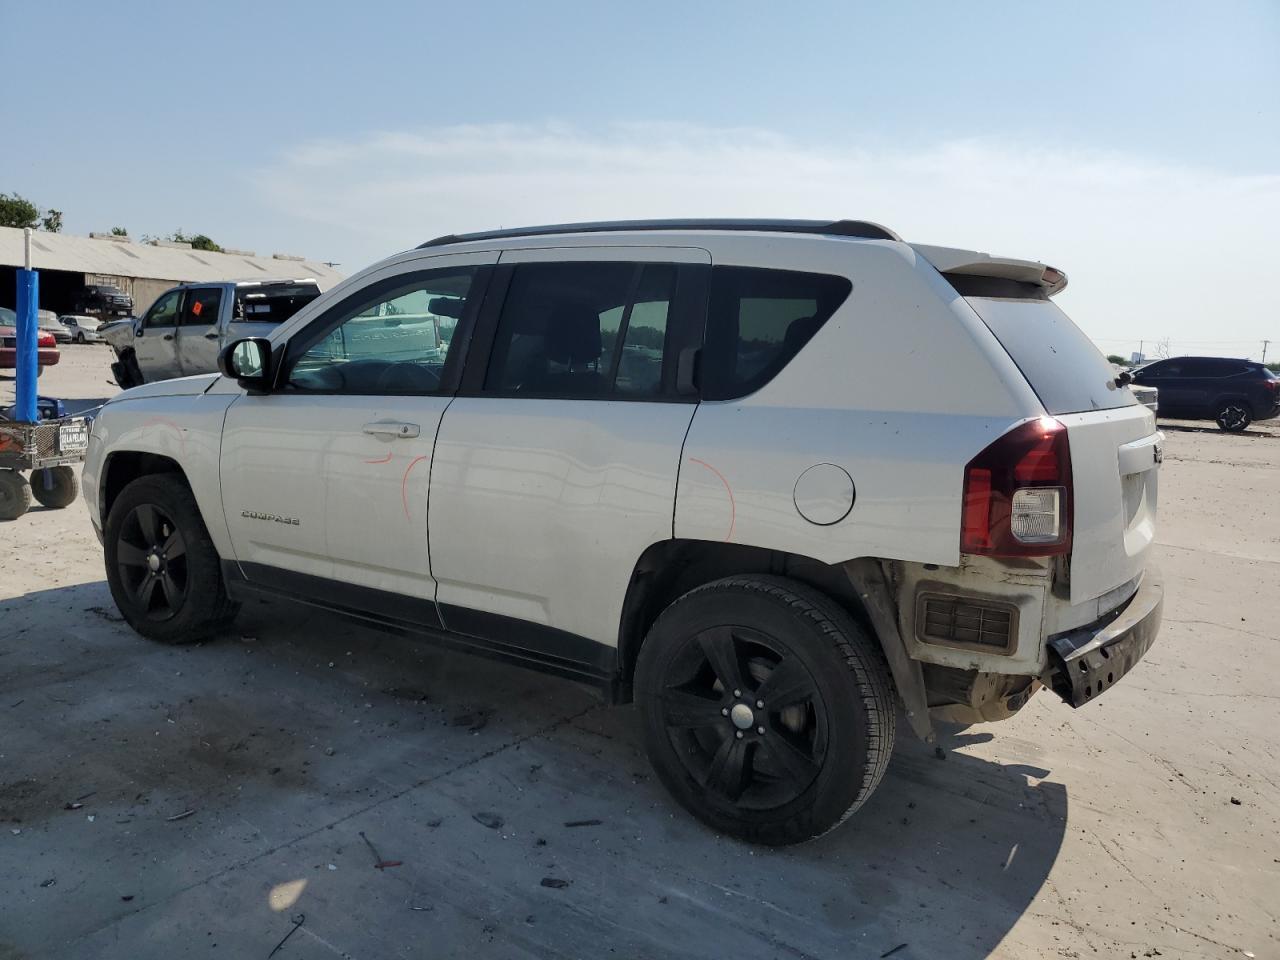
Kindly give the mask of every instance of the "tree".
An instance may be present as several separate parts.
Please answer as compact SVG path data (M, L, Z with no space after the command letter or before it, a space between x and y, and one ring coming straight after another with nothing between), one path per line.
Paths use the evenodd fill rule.
M41 220L41 228L48 232L59 233L62 227L63 215L62 211L51 209L47 210Z
M1125 365L1129 362L1119 355L1109 354L1106 358L1110 363L1120 365Z
M122 227L111 227L111 235L114 236L127 237L128 233L127 229Z
M0 193L0 226L20 228L36 228L39 224L39 209L32 203L16 193L12 195Z
M180 227L169 239L174 242L189 243L195 249L210 252L222 252L223 248L205 234L185 235Z

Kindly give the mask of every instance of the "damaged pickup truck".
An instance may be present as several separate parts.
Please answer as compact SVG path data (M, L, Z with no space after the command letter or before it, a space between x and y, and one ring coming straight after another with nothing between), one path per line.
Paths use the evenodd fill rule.
M844 220L592 223L444 237L368 268L261 336L228 342L215 375L149 384L113 398L95 419L83 476L89 514L103 544L110 590L125 619L142 635L167 644L195 641L225 627L246 597L277 595L595 686L613 703L636 702L651 763L678 802L714 829L761 844L800 842L835 827L867 800L887 769L900 717L927 741L937 718L970 723L1009 718L1045 687L1075 709L1107 693L1143 656L1159 630L1164 587L1150 562L1163 438L1153 417L1052 299L1067 284L1063 272L1040 263L907 242L878 224Z
M117 383L125 388L174 377L215 372L219 352L229 341L243 337L266 336L304 306L320 296L320 288L314 280L263 280L185 284L161 294L142 317L106 324L98 331L117 355L111 369Z

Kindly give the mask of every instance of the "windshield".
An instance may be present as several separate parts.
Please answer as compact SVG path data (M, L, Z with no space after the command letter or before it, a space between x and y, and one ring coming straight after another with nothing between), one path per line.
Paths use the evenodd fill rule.
M965 298L1009 354L1050 414L1055 415L1118 408L1138 403L1131 392L1115 385L1115 374L1107 361L1090 339L1051 300L1012 299L981 297Z

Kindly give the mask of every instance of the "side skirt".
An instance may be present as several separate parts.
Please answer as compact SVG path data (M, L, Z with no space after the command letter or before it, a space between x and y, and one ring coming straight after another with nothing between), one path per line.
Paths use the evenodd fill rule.
M235 601L260 596L287 599L341 615L373 627L419 637L441 647L518 665L593 686L611 703L621 702L617 649L584 637L534 623L460 607L446 606L442 612L434 602L264 565L223 560L220 567L228 592ZM440 618L443 611L450 627Z

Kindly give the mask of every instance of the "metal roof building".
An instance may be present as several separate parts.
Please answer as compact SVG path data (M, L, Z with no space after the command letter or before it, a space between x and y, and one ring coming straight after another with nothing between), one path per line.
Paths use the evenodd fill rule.
M86 237L37 231L33 235L33 267L41 273L40 307L60 313L74 312L74 303L85 284L114 284L133 296L135 313L141 315L160 294L176 284L187 282L266 279L314 279L324 291L344 278L337 271L321 262L279 254L259 256L246 251L209 252L191 249L189 245L163 242L155 245L101 235ZM0 306L12 307L15 296L14 270L23 265L23 230L0 226Z

